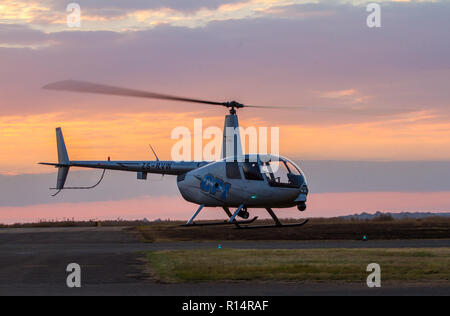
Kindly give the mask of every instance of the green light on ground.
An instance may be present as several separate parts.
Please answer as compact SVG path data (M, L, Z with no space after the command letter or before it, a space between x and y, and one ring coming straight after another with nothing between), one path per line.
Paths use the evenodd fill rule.
M257 197L257 195L256 194L252 194L251 199L256 199Z

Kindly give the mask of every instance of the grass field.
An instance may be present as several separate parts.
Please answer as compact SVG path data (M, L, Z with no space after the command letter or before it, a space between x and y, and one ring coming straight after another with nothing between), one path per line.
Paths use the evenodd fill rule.
M242 250L226 249L171 251L154 251L146 253L151 271L155 278L164 282L189 282L253 280L266 281L272 280L281 281L324 281L365 282L369 272L365 272L368 264L374 262L380 264L382 282L396 281L419 282L450 282L450 248L418 249L405 249L323 249L301 250Z
M369 240L382 239L422 239L426 238L433 239L441 238L450 239L450 218L434 217L423 219L385 220L353 221L338 219L311 219L305 226L299 227L243 230L235 229L231 226L180 227L181 222L160 223L136 228L146 242L162 241L189 241L228 240L361 240L365 235ZM271 221L259 221L259 224L266 224ZM283 221L289 223L289 219Z

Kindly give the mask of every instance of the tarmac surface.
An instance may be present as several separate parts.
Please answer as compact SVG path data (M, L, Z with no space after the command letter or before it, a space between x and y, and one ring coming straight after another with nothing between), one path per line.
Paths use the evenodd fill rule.
M245 282L162 284L152 280L140 251L172 249L205 249L218 247L218 242L170 242L142 243L136 233L130 232L120 227L110 227L90 228L42 228L20 229L0 229L0 295L184 295L234 295L398 295L450 295L450 284L446 283L429 285L419 284L398 285L394 284L387 284L375 289L368 288L365 284L331 283L265 282ZM450 247L450 240L416 240L360 241L266 241L220 242L222 248L249 249L302 249L325 248L406 248ZM81 267L82 288L67 288L66 283L67 275L66 268L69 263L78 263Z

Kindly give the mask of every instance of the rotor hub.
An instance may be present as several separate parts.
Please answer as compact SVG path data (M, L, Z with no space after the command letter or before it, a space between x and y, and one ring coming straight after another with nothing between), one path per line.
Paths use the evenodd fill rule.
M232 101L228 102L224 102L223 105L228 108L230 108L230 114L234 115L235 113L236 115L236 109L245 107L244 106L244 105L236 101Z

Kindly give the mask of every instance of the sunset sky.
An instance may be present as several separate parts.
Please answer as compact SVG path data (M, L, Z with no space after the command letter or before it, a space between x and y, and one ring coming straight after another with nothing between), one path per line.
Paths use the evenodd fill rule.
M54 81L75 79L197 98L261 105L308 106L306 111L286 111L247 109L238 112L242 127L280 127L280 152L301 164L306 173L311 189L309 209L303 214L295 210L282 211L287 216L334 216L366 211L450 211L450 1L381 1L381 28L367 28L366 4L372 1L272 0L41 0L0 0L0 222L20 222L46 218L166 218L187 219L196 207L179 197L174 177L151 176L147 182L135 181L135 174L107 173L103 187L89 192L65 192L52 199L48 190L56 181L55 170L36 163L56 160L55 127L62 126L71 160L105 159L109 156L114 160L153 160L148 144L152 144L161 159L170 159L171 148L177 140L170 139L171 131L178 126L185 126L192 130L194 118L203 118L203 126L223 126L224 109L213 106L96 95L82 95L42 90L42 86ZM95 183L99 171L70 171L69 183L79 185ZM75 1L81 6L81 28L68 28L66 6ZM221 214L212 210L210 218Z

